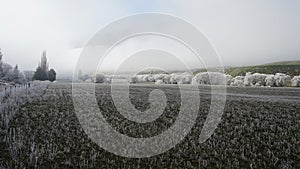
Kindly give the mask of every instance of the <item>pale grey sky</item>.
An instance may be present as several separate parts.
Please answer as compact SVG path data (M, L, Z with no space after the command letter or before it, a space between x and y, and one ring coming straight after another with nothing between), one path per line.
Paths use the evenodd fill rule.
M198 28L201 32L205 34L215 47L218 52L221 59L225 66L234 66L258 64L276 61L289 60L300 60L300 0L192 0L188 1L178 0L157 0L151 1L129 0L54 0L0 0L0 47L4 56L4 61L13 65L18 64L22 70L33 70L37 65L43 50L47 50L50 67L54 67L58 72L69 71L73 70L77 60L79 51L89 39L99 30L104 26L115 20L129 15L146 12L160 12L173 15L178 16L188 21Z

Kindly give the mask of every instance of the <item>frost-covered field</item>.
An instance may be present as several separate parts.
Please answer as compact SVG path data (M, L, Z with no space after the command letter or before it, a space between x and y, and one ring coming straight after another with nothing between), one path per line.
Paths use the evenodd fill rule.
M24 98L31 98L30 102L23 105L24 99L17 104L12 99L1 102L1 106L8 104L12 106L1 110L0 149L0 168L101 168L156 168L196 168L200 167L217 168L300 168L300 88L272 88L250 87L228 87L227 101L222 119L213 136L204 143L200 144L198 138L210 106L210 86L199 86L201 99L197 122L185 139L172 149L160 155L149 158L133 159L117 156L102 149L90 140L81 127L74 111L71 93L71 85L59 83L51 84L47 83L33 89ZM166 109L160 117L152 123L138 124L128 120L118 113L114 106L110 93L110 86L105 84L96 84L96 91L97 100L105 118L117 131L132 137L150 137L158 134L170 127L176 119L180 106L180 92L177 85L160 85L142 84L132 85L130 89L130 99L137 109L143 111L149 108L148 95L154 89L160 89L164 91L168 100ZM11 109L16 110L8 122L3 112ZM25 89L20 89L18 97L8 96L8 98L23 98ZM184 90L190 90L187 84ZM20 106L20 110L13 108Z

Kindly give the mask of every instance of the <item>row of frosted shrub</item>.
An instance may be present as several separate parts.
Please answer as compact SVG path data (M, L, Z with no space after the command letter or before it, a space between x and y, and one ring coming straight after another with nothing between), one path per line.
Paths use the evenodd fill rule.
M244 76L240 76L232 77L232 76L217 72L205 72L199 73L194 76L190 73L184 73L162 74L154 74L136 75L129 78L130 83L152 82L156 84L183 84L206 85L217 85L240 86L258 86L281 87L288 87L286 86L300 87L300 76L296 76L292 78L288 75L281 73L274 74L276 75L255 73L253 74L249 72Z

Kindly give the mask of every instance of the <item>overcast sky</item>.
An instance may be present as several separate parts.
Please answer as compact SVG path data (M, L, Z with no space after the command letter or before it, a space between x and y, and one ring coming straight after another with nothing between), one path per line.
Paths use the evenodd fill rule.
M47 50L50 67L54 67L58 72L71 71L74 69L80 50L91 37L104 26L115 20L129 15L146 12L160 12L181 17L196 26L212 42L225 66L236 66L260 64L276 61L289 60L300 60L300 0L192 0L188 1L180 0L153 0L149 1L133 0L25 0L0 0L0 47L4 56L4 61L13 65L17 63L22 70L32 70L36 68L43 50Z

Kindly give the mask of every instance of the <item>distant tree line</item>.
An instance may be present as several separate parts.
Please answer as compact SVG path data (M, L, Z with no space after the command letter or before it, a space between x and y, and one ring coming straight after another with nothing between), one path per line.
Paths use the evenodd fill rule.
M9 64L3 62L3 55L0 48L0 82L12 82L16 83L21 84L26 82L26 79L23 73L24 72L19 71L18 65L15 65L14 67Z
M24 72L20 71L18 65L15 65L14 67L9 64L3 62L3 55L0 47L0 83L7 83L14 82L12 83L22 84L32 80L39 80L43 81L48 80L52 82L56 80L56 73L54 69L47 70L49 66L46 55L46 51L43 52L41 60L35 72L31 71L28 71Z

